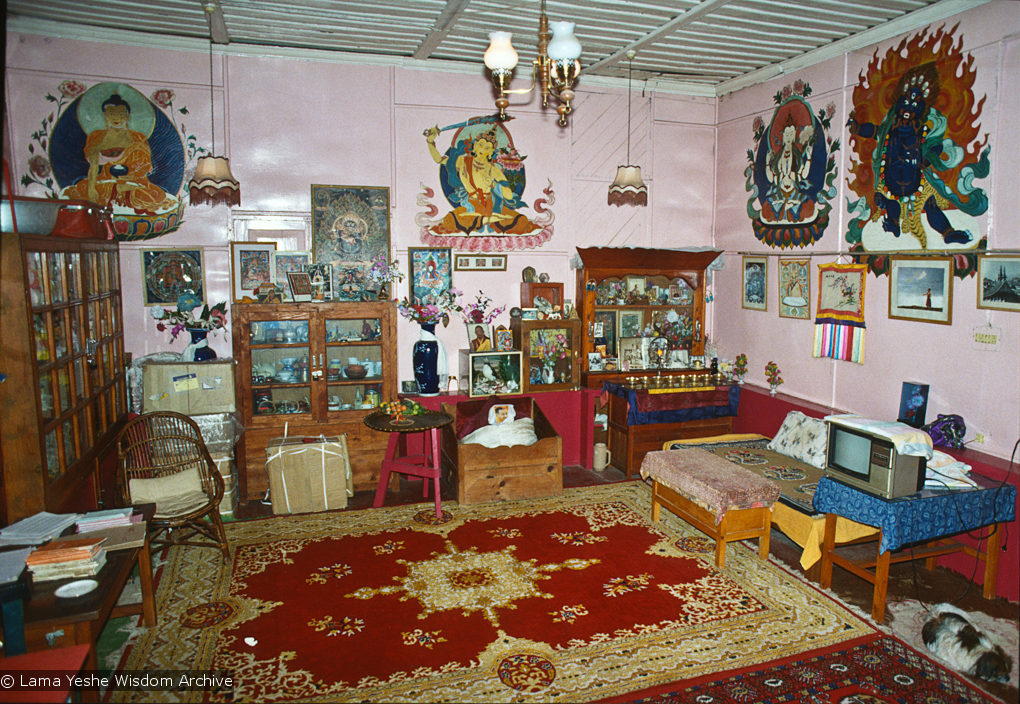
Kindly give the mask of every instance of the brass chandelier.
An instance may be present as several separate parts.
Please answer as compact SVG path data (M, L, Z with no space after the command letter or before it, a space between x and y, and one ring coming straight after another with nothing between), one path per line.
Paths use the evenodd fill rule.
M492 72L493 81L500 93L495 103L501 120L507 120L506 110L510 103L506 96L510 94L525 94L534 89L536 84L540 86L543 107L547 107L550 93L562 103L556 108L559 115L558 125L567 126L567 116L571 111L571 102L575 96L572 87L580 71L579 58L582 48L573 31L575 24L570 22L549 22L545 12L545 0L542 0L539 27L538 56L533 60L532 85L527 89L507 89L508 85L519 58L511 43L512 33L500 31L489 33L490 45L484 55L484 63Z

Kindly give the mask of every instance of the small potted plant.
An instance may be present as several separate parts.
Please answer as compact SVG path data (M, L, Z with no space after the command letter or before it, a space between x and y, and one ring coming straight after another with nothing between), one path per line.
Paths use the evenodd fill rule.
M732 368L733 375L739 385L744 383L744 378L747 372L747 366L748 360L746 354L741 353L737 355Z
M778 386L784 382L777 364L773 361L769 361L765 367L766 374L770 387L770 395L774 396L777 392Z

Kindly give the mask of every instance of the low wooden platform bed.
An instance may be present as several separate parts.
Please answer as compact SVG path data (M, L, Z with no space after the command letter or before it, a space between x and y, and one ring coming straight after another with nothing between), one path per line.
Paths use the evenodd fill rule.
M728 434L704 438L674 440L664 444L663 451L687 447L696 447L709 452L747 470L754 472L779 484L781 491L779 499L772 506L771 523L803 549L800 563L806 572L816 566L820 559L825 525L825 515L815 512L812 503L815 487L824 473L822 469L769 448L770 438L755 434ZM847 543L878 534L878 529L839 517L836 527L836 543Z

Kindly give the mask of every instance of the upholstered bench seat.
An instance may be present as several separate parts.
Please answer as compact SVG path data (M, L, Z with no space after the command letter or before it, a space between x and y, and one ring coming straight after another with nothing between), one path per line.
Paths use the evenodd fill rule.
M716 540L716 566L725 567L725 549L728 542L758 537L760 558L766 559L769 551L769 534L771 527L771 508L781 493L780 485L699 448L688 448L679 450L649 452L641 464L641 477L653 479L652 520L658 521L662 505L692 525Z

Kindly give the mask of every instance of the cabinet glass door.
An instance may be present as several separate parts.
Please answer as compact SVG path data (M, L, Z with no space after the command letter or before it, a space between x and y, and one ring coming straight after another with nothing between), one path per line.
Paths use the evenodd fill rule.
M252 407L254 415L310 414L312 410L311 401L310 349L309 342L310 323L308 319L294 320L263 319L252 321L249 326L249 335L252 377Z
M325 322L325 338L326 344L325 365L328 411L332 413L373 408L379 405L382 397L383 357L381 320L377 318L327 318Z

